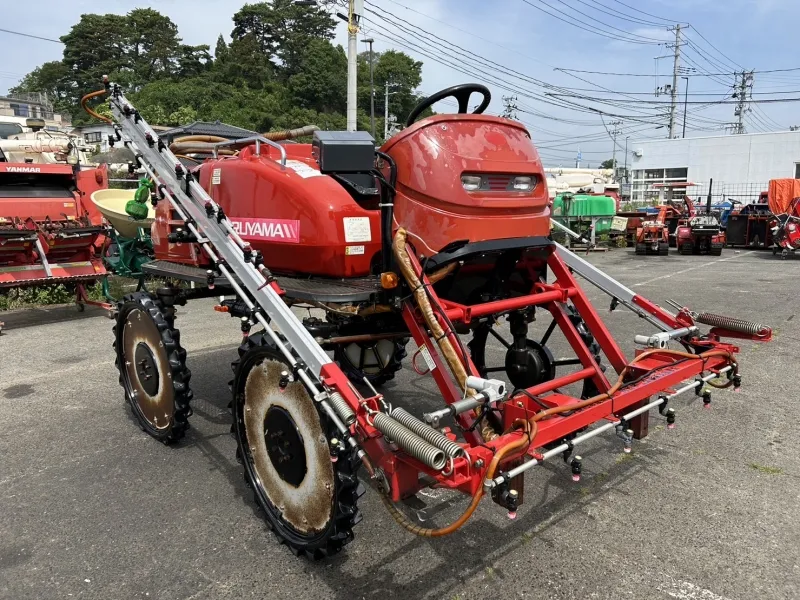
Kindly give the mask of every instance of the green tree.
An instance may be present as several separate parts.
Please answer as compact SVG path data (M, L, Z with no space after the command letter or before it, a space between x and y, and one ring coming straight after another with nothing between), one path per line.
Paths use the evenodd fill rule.
M385 86L388 81L390 91L389 112L397 117L401 124L421 98L415 91L422 81L421 73L422 63L399 51L390 50L373 57L374 65L374 77L376 100L376 110L382 114L385 100ZM367 90L366 95L361 95L360 106L369 111L369 94ZM368 79L369 73L368 66L364 69L367 77L365 89L369 89Z
M309 42L314 39L332 40L336 23L329 12L320 6L296 6L292 0L271 0L273 1L246 4L233 16L234 28L231 35L233 40L238 40L250 35L258 45L263 55L276 64L280 64L284 76L288 77L299 72L303 55Z
M599 169L614 169L616 166L616 161L613 159L608 159L599 164Z
M334 47L329 41L322 39L312 39L309 44L301 60L298 72L288 77L288 87L292 98L298 106L324 112L345 112L346 105L347 58L341 45Z
M233 40L230 45L225 45L224 40L220 37L217 43L216 58L213 69L212 74L219 81L233 85L246 86L250 88L260 89L273 79L273 71L274 67L267 56L262 52L258 43L253 35L249 34Z
M197 112L192 106L182 106L168 116L168 122L164 124L176 126L189 124L197 120Z
M57 111L62 111L66 109L72 109L73 97L71 78L71 74L65 65L60 61L53 61L42 64L24 77L17 86L11 88L10 93L33 92L45 93Z

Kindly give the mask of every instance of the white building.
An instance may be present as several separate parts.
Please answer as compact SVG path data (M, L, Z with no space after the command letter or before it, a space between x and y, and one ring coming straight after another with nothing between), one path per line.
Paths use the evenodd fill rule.
M789 178L800 178L800 131L716 136L679 139L663 139L631 141L631 199L635 202L651 201L659 196L651 184L657 183L689 181L699 185L686 189L691 197L706 197L709 181L713 179L713 200L731 199L746 203L756 200L761 192L767 190L770 179Z
M45 123L45 129L50 130L66 131L71 126L71 116L54 112L52 104L45 93L18 93L0 96L0 122L18 122L24 127L25 120L29 118L43 119Z
M113 126L109 124L101 123L92 123L92 124L75 127L71 132L74 135L80 137L85 145L96 149L98 153L108 152L110 148L108 137L115 133Z

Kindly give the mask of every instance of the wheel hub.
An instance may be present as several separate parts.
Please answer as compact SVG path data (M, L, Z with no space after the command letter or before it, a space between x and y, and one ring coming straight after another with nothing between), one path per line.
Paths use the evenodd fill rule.
M162 430L170 427L174 417L174 394L172 385L165 385L165 377L170 375L169 364L159 330L148 313L137 308L130 311L124 321L121 344L122 356L120 357L125 370L125 386L132 400L148 425L156 430Z
M528 338L525 349L509 348L506 354L505 363L506 371L510 381L515 388L528 388L553 379L555 375L554 357L548 348Z
M280 477L292 486L297 487L301 484L307 471L305 446L302 436L290 414L283 408L279 406L272 406L267 412L264 421L264 433L267 452L273 466Z
M135 370L143 390L150 396L156 396L159 386L159 375L157 366L155 363L155 358L151 350L147 344L140 342L136 347L134 355Z

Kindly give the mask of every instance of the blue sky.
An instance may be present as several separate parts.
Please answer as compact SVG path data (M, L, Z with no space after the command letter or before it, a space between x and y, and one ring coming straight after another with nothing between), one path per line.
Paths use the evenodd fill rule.
M502 96L517 95L520 119L528 125L547 165L572 164L580 147L584 163L595 164L612 155L611 122L620 121L618 143L622 148L625 138L666 137L664 108L643 102L665 100L654 96L655 57L673 52L657 42L673 39L667 29L668 21L687 23L684 67L696 69L690 75L689 102L721 101L730 96L734 68L756 69L753 91L755 99L800 98L800 70L767 74L762 71L800 67L796 46L796 23L800 22L800 3L795 0L487 0L368 0L364 35L374 37L376 51L392 47L408 52L424 62L422 91L430 93L450 85L470 81L489 83L494 98L489 112L502 111ZM86 12L123 12L147 5L172 17L186 43L214 43L220 32L227 37L232 28L231 15L244 3L239 0L168 0L129 2L121 0L57 2L53 0L37 0L35 12L25 2L4 6L0 27L57 39ZM60 58L61 48L58 44L0 33L0 94L40 63ZM689 104L687 136L724 134L723 124L735 121L732 104ZM746 116L747 129L754 132L800 124L796 103L759 103ZM604 111L607 115L554 106L550 102L582 103ZM659 60L660 85L671 83L671 59ZM642 77L557 72L555 68L647 75ZM682 125L684 81L679 81L678 131ZM341 25L335 42L345 44L346 33ZM606 98L622 107L579 97ZM445 103L436 108L442 112L449 110ZM723 73L709 78L702 73ZM557 91L544 85L570 89ZM629 43L625 37L646 43ZM506 68L500 75L495 64Z

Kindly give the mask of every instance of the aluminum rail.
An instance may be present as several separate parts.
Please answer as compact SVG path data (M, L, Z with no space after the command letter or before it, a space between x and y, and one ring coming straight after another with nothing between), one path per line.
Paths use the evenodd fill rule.
M658 399L628 413L618 420L611 421L592 430L576 437L567 444L562 444L544 453L540 459L533 459L492 480L487 478L484 482L484 487L490 489L503 484L537 465L541 464L547 459L562 453L572 447L588 440L618 425L646 412L655 407L659 406L665 402L699 386L732 369L732 366L727 366L716 373L712 373L680 388L671 394L660 396Z
M323 368L332 362L325 351L320 347L273 288L258 266L245 258L244 249L247 245L236 232L220 208L186 170L177 158L159 139L157 134L138 113L117 87L111 84L109 105L116 123L115 130L119 139L134 149L138 161L157 185L157 191L174 209L209 257L252 313L252 318L259 322L309 391L360 458L365 454L329 402L329 392L324 389L320 392L320 375ZM236 282L232 269L239 275L242 285ZM179 170L184 176L183 185L177 174ZM272 328L274 323L281 335ZM303 361L302 366L294 353Z
M264 136L254 136L225 142L214 143L212 147L212 153L214 158L217 158L217 150L223 147L241 145L247 145L251 143L255 143L256 149L256 155L260 156L260 146L262 143L278 149L281 154L281 165L284 169L286 167L287 155L285 148L276 142L263 137ZM180 141L179 137L177 141Z
M627 308L663 331L673 330L671 326L662 322L636 305L633 298L638 295L618 281L612 278L561 244L554 242L562 259L571 270L596 287L618 301ZM553 224L575 238L582 239L578 234L555 221L551 220Z

